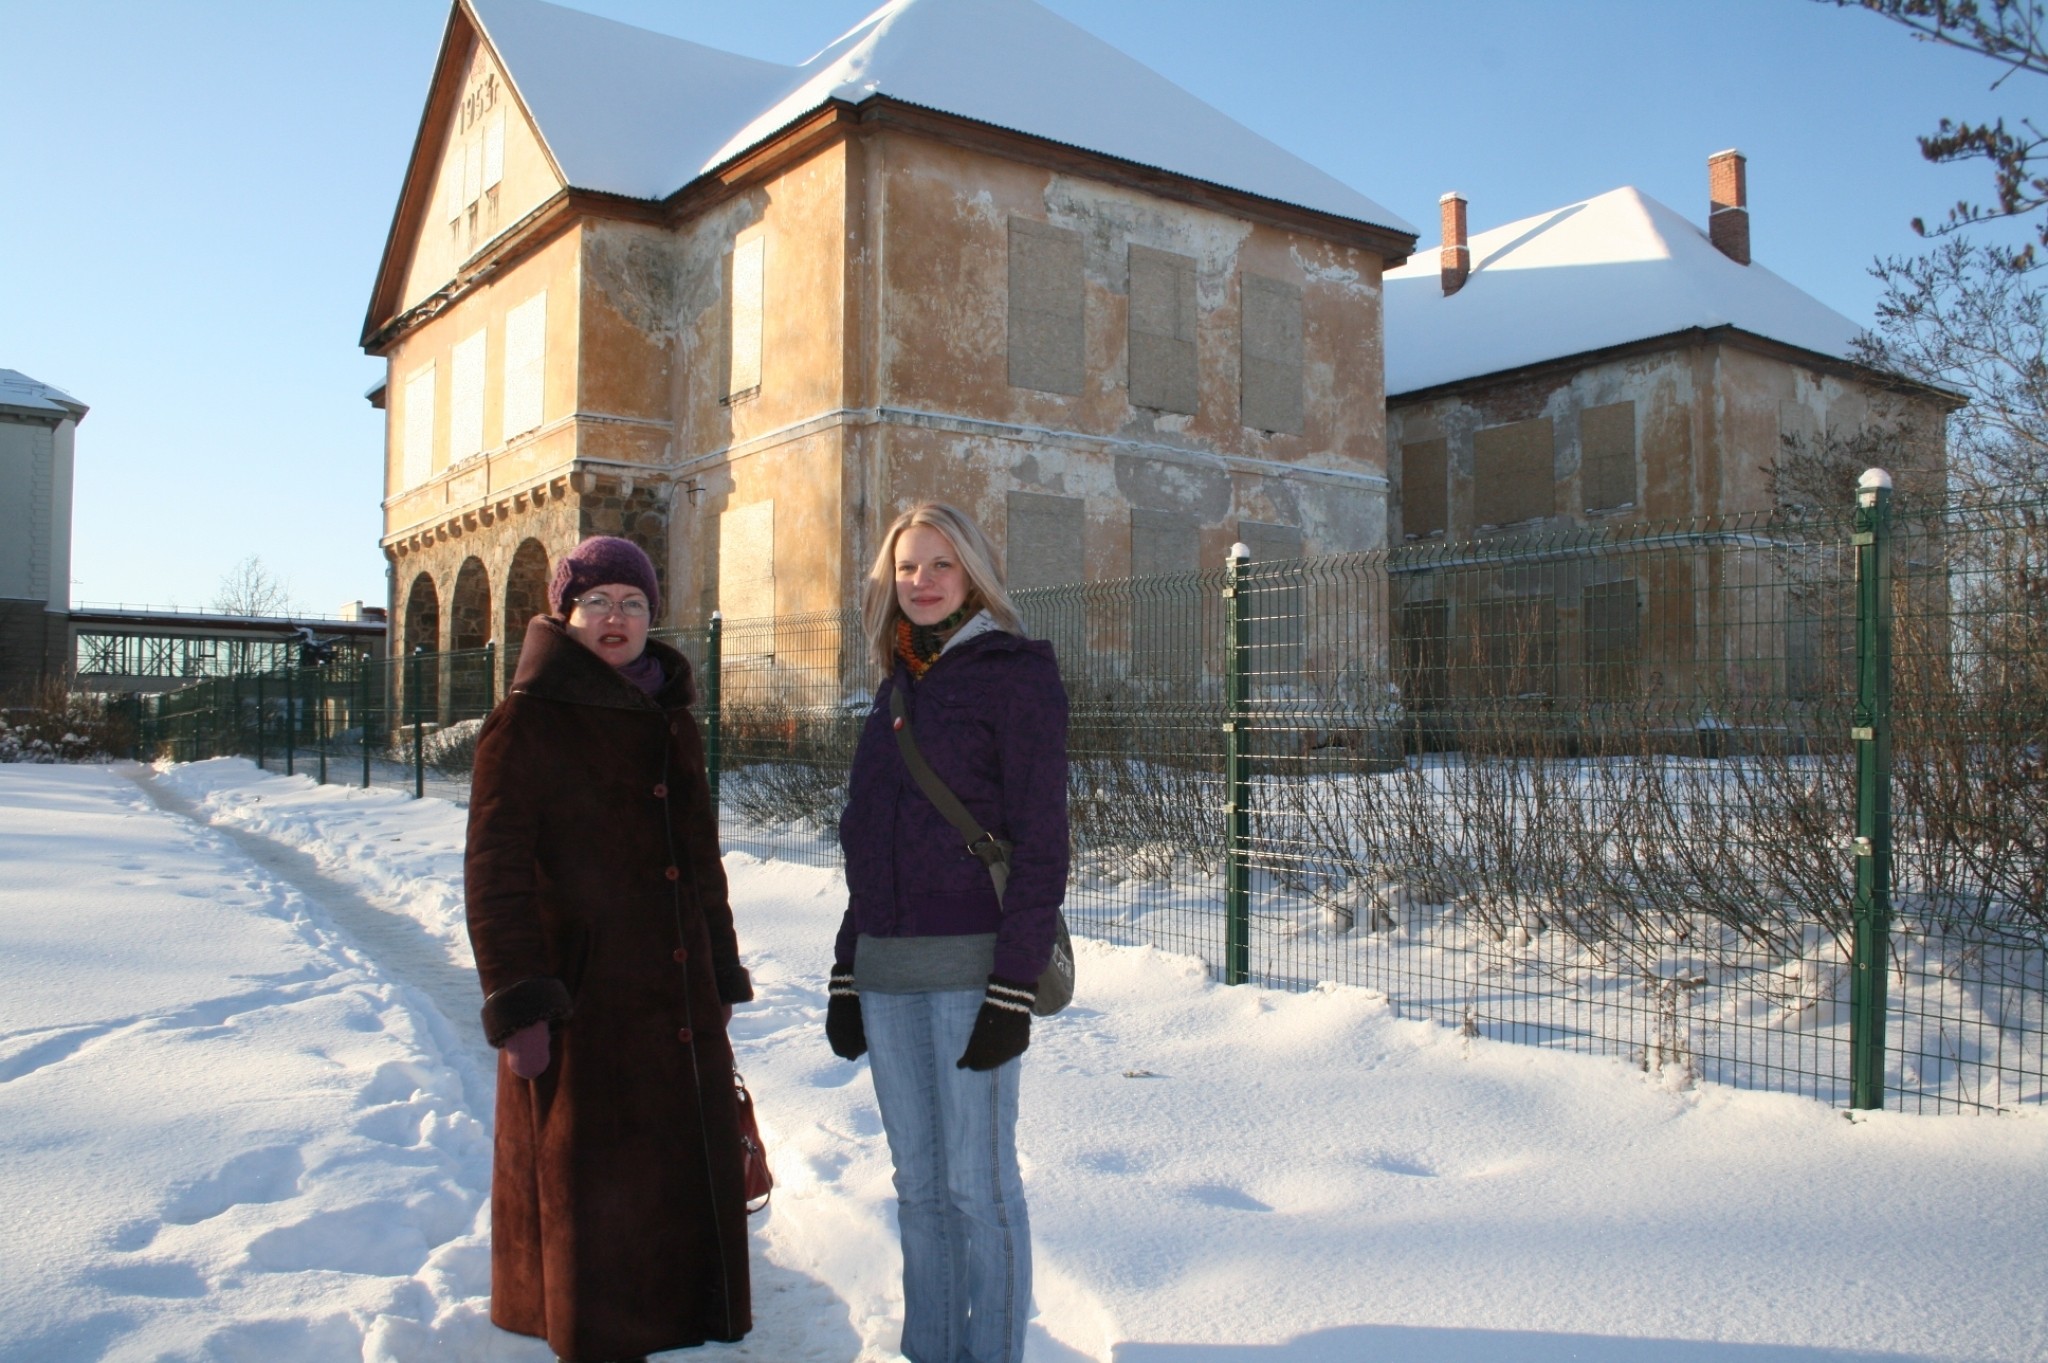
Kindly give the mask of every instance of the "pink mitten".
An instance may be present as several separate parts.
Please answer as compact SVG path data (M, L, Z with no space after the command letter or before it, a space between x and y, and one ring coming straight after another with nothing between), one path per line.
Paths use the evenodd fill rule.
M506 1041L504 1048L514 1073L521 1078L531 1080L543 1073L550 1063L549 1023L541 1021L529 1025L517 1031Z

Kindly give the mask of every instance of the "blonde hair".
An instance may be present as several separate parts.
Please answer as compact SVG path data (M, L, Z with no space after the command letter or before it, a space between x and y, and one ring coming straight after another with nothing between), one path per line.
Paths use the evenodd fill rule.
M867 576L862 603L862 622L871 662L884 674L892 669L898 622L904 618L895 590L895 546L902 533L916 525L940 532L952 545L968 580L967 604L987 610L999 628L1021 635L1024 628L1005 586L991 542L975 521L964 512L946 503L918 502L899 515L887 530Z

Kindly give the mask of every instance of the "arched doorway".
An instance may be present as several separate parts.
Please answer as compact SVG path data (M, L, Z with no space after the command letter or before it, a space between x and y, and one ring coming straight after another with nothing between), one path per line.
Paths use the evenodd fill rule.
M408 594L403 627L403 649L406 659L422 648L432 655L441 648L440 598L431 574L422 571L414 580ZM440 692L437 666L417 666L405 661L402 665L400 689L403 701L402 716L408 721L415 711L424 716L438 717ZM414 677L418 678L418 692L414 694Z
M450 615L450 649L457 651L480 649L491 639L490 622L491 608L488 575L480 560L473 556L464 560L459 570L452 595Z
M450 599L449 656L445 659L443 693L448 702L443 722L474 717L486 713L496 699L498 678L493 674L496 658L483 652L491 640L491 598L488 575L481 561L472 555L461 563Z
M516 671L516 661L531 617L548 612L547 591L552 575L546 551L538 540L527 538L517 547L506 577L501 644L508 680Z

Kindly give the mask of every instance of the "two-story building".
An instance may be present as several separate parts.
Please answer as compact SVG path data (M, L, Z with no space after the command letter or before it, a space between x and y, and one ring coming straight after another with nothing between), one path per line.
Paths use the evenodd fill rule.
M1240 538L1261 558L1383 547L1388 506L1380 280L1415 241L1403 220L1029 0L895 0L800 68L759 62L533 0L456 0L362 335L367 350L388 360L385 528L398 647L456 648L519 638L558 556L587 533L624 533L649 549L663 573L665 621L786 615L850 603L887 520L921 496L958 502L991 529L1017 588L1213 565Z

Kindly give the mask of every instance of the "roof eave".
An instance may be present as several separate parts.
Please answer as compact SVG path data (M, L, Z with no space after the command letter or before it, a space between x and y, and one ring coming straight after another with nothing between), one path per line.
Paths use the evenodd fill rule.
M714 199L811 152L850 125L896 128L1062 172L1086 175L1271 225L1374 251L1381 257L1383 270L1397 267L1413 254L1417 234L1275 199L1203 179L878 93L854 103L834 96L794 118L682 187L664 201L674 212L696 211L708 194Z
M1560 375L1640 355L1695 346L1725 344L1797 363L1818 371L1934 401L1952 412L1967 404L1956 392L1848 359L1783 342L1728 324L1706 327L1697 326L1398 392L1389 392L1386 399L1389 408L1457 396L1480 389Z

